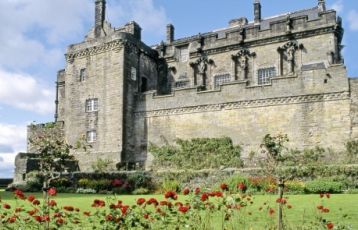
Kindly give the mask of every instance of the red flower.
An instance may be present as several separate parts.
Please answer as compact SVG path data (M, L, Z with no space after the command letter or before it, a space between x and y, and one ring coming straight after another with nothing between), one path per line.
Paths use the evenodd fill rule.
M321 211L324 213L328 213L330 210L327 208L323 208Z
M90 211L85 211L82 213L86 216L90 216L91 212L90 214Z
M54 200L50 200L48 204L49 206L53 207L57 205L56 201Z
M316 209L322 210L324 207L322 205L320 205L316 207L318 208Z
M330 222L326 224L327 229L333 229L334 228L334 224Z
M111 214L107 214L109 215L106 215L105 219L107 220L105 221L112 221L113 220L113 216Z
M42 220L41 216L34 216L35 220L38 222L42 222Z
M228 190L228 185L224 183L223 182L220 186L220 188L224 191L228 191L229 189Z
M328 199L330 198L330 194L328 193L325 194Z
M119 187L123 185L124 183L122 180L118 179L114 179L114 181L113 179L111 183L113 187Z
M152 205L150 204L154 204L154 206L157 206L159 204L157 200L154 198L150 198L147 202L147 204Z
M245 192L247 187L246 186L243 182L240 182L237 186L238 189L244 192L244 190Z
M40 201L36 199L34 200L33 200L32 204L35 205L40 205Z
M50 220L50 219L49 215L45 215L40 218L42 218L42 222L43 221L49 222Z
M17 189L14 191L15 196L18 198L23 200L27 198L25 196L24 194L21 190Z
M144 198L140 198L137 200L137 204L140 205L144 204L146 201Z
M30 216L32 216L39 211L37 210L39 209L34 209L27 212Z
M56 220L56 224L59 225L65 224L63 223L65 222L64 219L60 218L59 218Z
M196 188L194 192L195 195L198 195L200 192L200 188Z
M99 207L100 208L105 206L105 202L103 200L95 199L92 205L92 207L97 207L95 208Z
M168 199L170 198L174 200L177 200L178 196L176 193L177 192L171 191L169 191L165 193L165 198Z
M121 211L123 216L126 215L129 208L129 206L127 205L125 205L121 207Z
M57 192L57 190L53 187L52 187L48 190L48 194L51 196L56 196Z
M325 195L321 193L320 196L320 198L323 198L324 196Z
M190 206L180 206L178 209L180 212L185 213L190 209Z
M78 212L81 210L79 208L75 208L75 211Z
M273 215L275 212L276 211L272 208L270 208L269 211L269 215Z
M62 217L62 214L60 212L56 212L55 214L54 212L54 217Z
M184 205L180 202L176 202L175 205L175 206L179 206L180 207Z
M279 198L275 201L278 203L285 204L287 203L287 200L284 198Z
M9 204L5 203L1 206L5 209L11 209L11 206Z
M215 196L218 197L223 197L223 193L219 191L217 191L216 193L215 191Z
M289 209L293 208L292 207L292 205L288 204L287 207Z
M208 200L209 197L207 193L203 193L201 196L201 201L203 201L203 202L207 200Z
M19 207L15 209L16 214L17 213L22 211L22 209L23 208Z
M186 187L187 188L184 188L182 192L184 196L185 195L188 195L190 193L190 189Z
M74 211L74 207L70 206L64 206L63 209L70 212Z
M10 223L12 223L16 222L17 217L15 216L10 217L7 221Z
M27 199L29 202L33 202L35 200L35 196L31 195L29 195Z
M142 216L146 219L150 218L149 217L149 213L148 215L147 213Z

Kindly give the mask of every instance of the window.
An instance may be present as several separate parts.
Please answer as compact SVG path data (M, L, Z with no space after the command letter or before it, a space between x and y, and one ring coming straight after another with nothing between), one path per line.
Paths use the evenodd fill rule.
M180 62L184 62L188 61L189 57L189 50L187 46L185 47L181 47L179 50L179 60Z
M176 82L175 83L175 88L183 88L188 87L189 83L189 81L178 81Z
M80 79L79 79L81 82L85 80L86 78L87 73L86 75L86 69L81 69L80 72Z
M136 81L137 77L137 71L135 67L131 67L131 79L134 81Z
M92 143L96 141L97 139L97 134L95 130L90 130L92 131L88 131L87 134L86 139L88 143Z
M221 75L216 75L214 78L214 87L217 88L224 83L229 82L231 81L231 77L230 74L219 74Z
M98 111L98 99L90 99L86 100L86 112L91 112Z
M276 76L276 71L274 67L270 67L272 68L267 68L259 69L258 72L258 84L261 85L270 83L270 80L271 78Z

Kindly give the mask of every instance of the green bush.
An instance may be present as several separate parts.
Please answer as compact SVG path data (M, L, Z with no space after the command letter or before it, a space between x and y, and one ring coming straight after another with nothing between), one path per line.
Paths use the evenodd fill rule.
M149 194L151 191L149 189L145 188L139 188L135 189L132 193L134 195L142 195Z
M168 179L164 179L164 181L162 183L160 190L160 192L165 193L163 192L172 191L176 191L176 192L180 190L180 182L176 181L178 180Z
M67 178L63 177L56 179L52 181L51 180L50 186L58 188L61 187L71 187L72 185L71 181Z
M241 148L240 146L234 146L231 139L227 137L222 138L199 138L188 140L176 139L176 146L166 145L161 147L151 144L149 151L154 155L153 168L192 169L196 170L205 169L217 169L221 167L242 167L242 162L240 158Z
M80 179L77 183L78 187L83 188L88 188L90 181L90 180L86 178L84 178Z
M240 183L244 183L246 185L247 189L249 185L247 177L243 177L243 176L239 174L236 174L224 180L224 183L228 185L229 189L229 191L233 192L233 193L238 191L237 186ZM219 187L218 185L217 187Z
M303 194L305 191L305 185L303 181L297 180L290 180L285 182L285 191L286 193L295 194Z
M315 180L306 182L305 187L305 192L308 193L340 193L342 192L343 184L340 182L335 182L330 180L324 179L319 179Z
M140 188L146 188L149 190L153 189L153 185L152 178L148 173L142 172L138 172L133 174L128 175L128 183L129 183L132 190L134 190Z

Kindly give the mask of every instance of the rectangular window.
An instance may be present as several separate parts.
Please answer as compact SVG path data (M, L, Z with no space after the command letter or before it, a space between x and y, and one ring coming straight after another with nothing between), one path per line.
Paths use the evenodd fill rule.
M136 81L137 77L137 71L135 67L131 67L131 79L134 81Z
M86 100L86 112L91 112L98 111L98 99L90 99Z
M80 79L79 79L81 82L85 80L86 78L86 69L81 69L80 72Z
M92 143L96 141L97 139L97 134L95 130L90 130L92 131L88 131L87 134L86 139L88 143Z
M230 82L231 81L231 77L230 74L219 74L221 75L216 75L214 78L214 87L217 88L224 83Z
M189 86L189 81L179 81L175 82L175 88L184 88Z
M185 47L181 47L179 50L179 58L180 62L187 62L189 58L189 50L187 46Z
M272 68L267 68L259 69L258 72L258 83L259 85L268 84L270 83L270 80L271 78L276 76L276 71L274 67L270 67Z

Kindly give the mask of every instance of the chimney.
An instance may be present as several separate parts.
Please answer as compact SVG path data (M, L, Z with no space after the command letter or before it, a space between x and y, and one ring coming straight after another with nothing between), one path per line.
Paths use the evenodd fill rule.
M261 5L260 0L254 0L254 23L260 23L261 19Z
M318 8L319 12L327 11L326 10L326 5L325 0L318 0Z
M167 27L167 43L169 44L173 42L174 40L174 33L175 29L173 25L172 24L168 24Z
M96 38L101 36L103 29L105 19L106 1L104 0L96 0L95 3L95 36Z

